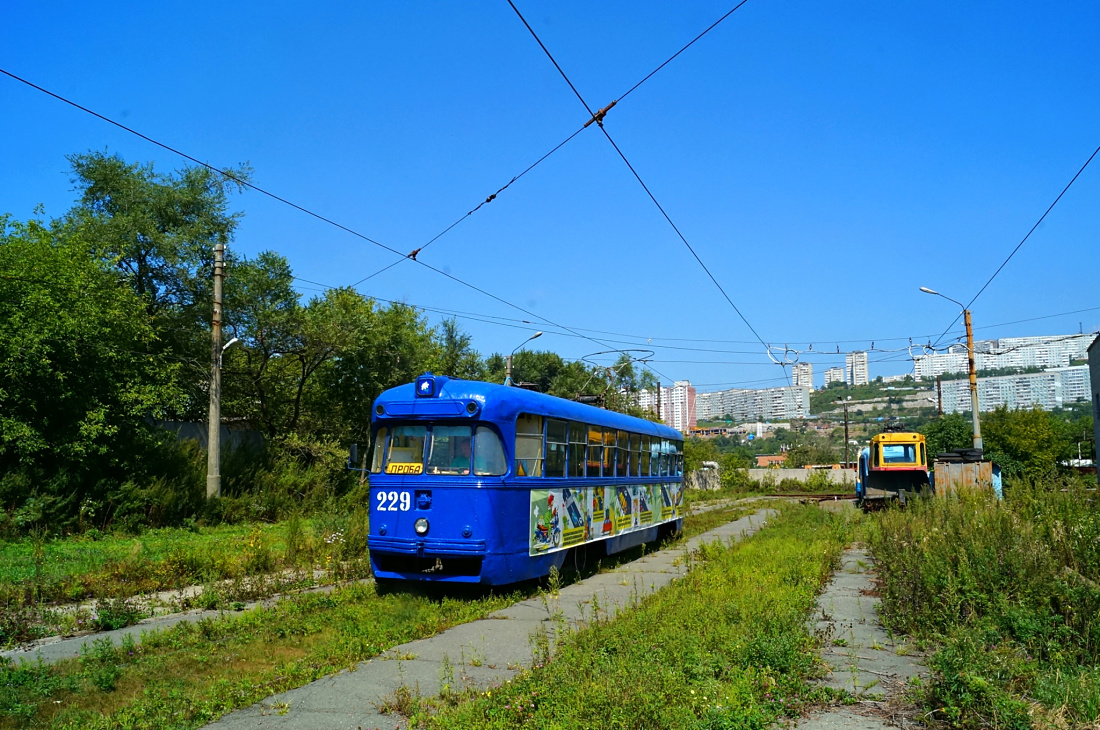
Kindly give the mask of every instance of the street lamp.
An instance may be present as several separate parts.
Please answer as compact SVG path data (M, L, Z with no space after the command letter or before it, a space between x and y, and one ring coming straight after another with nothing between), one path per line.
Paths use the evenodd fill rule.
M516 352L529 342L541 336L544 332L538 331L526 340L518 345L507 358L505 385L509 386L513 385L512 377L513 357Z
M978 395L971 316L970 310L963 304L934 290L924 287L920 287L921 292L942 297L956 304L962 308L966 330L969 375L973 428L973 445L975 449L982 450L983 444L980 429Z

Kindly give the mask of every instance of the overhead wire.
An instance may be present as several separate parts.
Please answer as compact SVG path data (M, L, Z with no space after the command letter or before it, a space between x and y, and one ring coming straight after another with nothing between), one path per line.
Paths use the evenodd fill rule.
M968 310L1021 248L1076 181L1100 151L1100 145L1096 148L1026 234L978 291L963 309ZM959 312L937 340L935 344L939 343L949 330L956 324L963 313Z
M475 207L449 225L420 247L413 252L418 254L438 240L485 205L493 201L513 184L560 149L586 129L599 113L595 113L585 104L591 119L506 183L488 196ZM623 93L607 107L600 111L604 113L613 106L627 97L732 14L749 0L743 0L715 21ZM361 279L351 286L355 287L377 276L402 262L403 258ZM583 99L559 66L558 69L583 104ZM514 9L527 26L526 21L513 4ZM542 46L542 43L528 25L529 29Z
M610 346L595 338L575 332L544 317L491 293L486 290L416 258L415 253L403 254L394 248L373 239L355 230L256 185L229 171L220 169L195 157L107 117L4 69L0 67L0 73L110 124L235 182L239 185L255 191L397 255L403 257L391 267L405 258L410 258L416 263L444 277L535 318L542 322L567 331L589 340L604 347Z
M603 339L607 342L628 346L680 351L722 354L758 354L757 350L736 350L713 348L700 348L659 344L664 341L678 341L712 343L719 342L741 343L745 341L734 341L703 339L649 337L589 329L572 326L573 332L563 330L549 333L554 335L587 339L576 331L596 332L631 338L630 340ZM517 329L526 329L538 323L528 320L393 300L378 296L371 296L374 300L391 304L402 304L427 312L478 322ZM908 353L912 347L928 348L913 342L932 335L922 335L918 337L863 338L856 340L824 341L814 340L825 344L871 341L871 346L859 351L892 355ZM1100 311L1100 307L1090 307L1064 312L987 325L980 329L987 329L1093 311ZM811 343L808 349L786 347L788 351L799 356L804 362L807 357L817 358L832 357L838 353L815 349ZM892 342L907 340L911 343L908 347L888 348L875 347L877 341ZM913 358L902 356L876 358L875 362L891 362ZM1047 342L1053 342L1085 336L1080 334L1055 337ZM334 288L325 284L295 277L328 290ZM623 350L611 350L618 353Z
M660 203L606 129L603 123L604 117L609 109L615 105L616 101L595 113L552 54L512 0L507 0L508 3L589 114L590 118L588 124L595 122L653 203L698 263L739 317L767 351L768 346L755 328L736 305ZM734 11L730 11L722 19L729 16ZM744 1L734 9L743 6ZM711 29L709 27L699 38ZM633 91L640 83L630 90ZM695 42L696 38L687 47Z
M42 87L0 67L0 73L110 124L211 171L221 175L242 187L248 188L368 242L398 255L404 255L399 251L359 232L256 185L227 170L221 169L105 116L78 103Z

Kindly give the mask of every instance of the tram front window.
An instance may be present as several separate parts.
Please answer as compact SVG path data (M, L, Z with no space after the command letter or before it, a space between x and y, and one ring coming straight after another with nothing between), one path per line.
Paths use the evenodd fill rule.
M916 463L916 449L914 444L884 444L882 447L882 456L884 464L891 464L912 463Z
M386 474L419 474L423 472L424 447L426 440L427 430L425 426L398 426L394 428L386 455L384 470Z
M432 427L427 469L427 473L446 475L466 475L470 473L471 465L471 452L472 430L470 426L446 426L436 425Z

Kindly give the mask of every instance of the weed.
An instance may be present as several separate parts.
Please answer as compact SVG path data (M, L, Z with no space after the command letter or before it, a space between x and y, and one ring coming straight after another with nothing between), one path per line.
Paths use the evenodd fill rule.
M1044 716L1084 725L1100 719L1100 627L1094 618L1100 611L1100 514L1094 493L1077 480L1040 482L1020 480L1007 486L1004 502L982 492L962 492L956 498L918 501L905 510L887 510L877 517L868 536L879 563L883 612L892 629L909 633L919 642L936 641L939 646L928 662L934 673L924 697L931 710L957 726L1029 727L1034 717Z
M412 689L406 685L401 685L390 695L374 705L381 714L395 714L405 717L411 717L419 713L422 702L419 685Z
M532 636L533 671L453 708L444 708L431 721L431 728L595 727L696 728L765 728L777 721L797 717L804 704L817 696L806 682L816 662L805 622L820 588L845 541L831 528L834 518L814 508L793 507L770 528L732 547L717 543L702 550L703 556L683 579L636 602L636 608L572 633L557 625L553 658L550 654L550 637L545 629Z

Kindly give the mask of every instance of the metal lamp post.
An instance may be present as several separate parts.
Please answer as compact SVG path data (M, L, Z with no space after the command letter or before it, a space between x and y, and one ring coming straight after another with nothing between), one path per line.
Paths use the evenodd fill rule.
M920 291L929 294L939 296L958 305L963 311L967 340L967 346L970 390L971 398L973 429L973 445L975 449L983 450L983 445L980 428L978 395L971 316L970 310L963 304L934 290L924 287L920 287Z
M506 378L504 384L510 386L514 384L512 379L513 357L517 351L521 349L525 344L539 337L544 333L542 331L538 331L533 335L519 345L512 351L507 358L506 367Z

